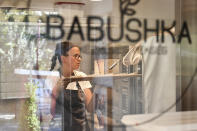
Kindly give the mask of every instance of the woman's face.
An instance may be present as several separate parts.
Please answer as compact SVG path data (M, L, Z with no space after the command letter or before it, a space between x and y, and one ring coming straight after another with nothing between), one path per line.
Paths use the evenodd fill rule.
M74 47L70 49L67 54L68 54L68 56L64 56L65 59L63 60L63 64L67 65L66 66L66 68L70 69L72 71L78 69L80 65L81 59L80 53L80 49L78 47Z

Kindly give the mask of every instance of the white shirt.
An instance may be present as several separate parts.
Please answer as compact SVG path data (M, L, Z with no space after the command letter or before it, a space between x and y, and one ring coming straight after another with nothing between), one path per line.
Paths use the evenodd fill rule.
M79 84L83 91L85 90L83 89L92 88L92 86L89 81L79 81ZM73 82L69 83L66 89L74 90L78 90L78 88L76 86L76 82ZM88 76L84 73L79 71L74 70L74 75L77 76L83 76L81 77L86 76Z
M143 53L143 77L145 108L145 113L157 113L161 112L165 110L175 103L176 99L176 47L175 43L172 43L171 36L167 35L165 35L165 42L163 43L158 43L156 40L156 36L153 36L148 39L146 43L144 43L143 48L144 52ZM176 111L176 107L174 107L174 108L169 111ZM160 45L163 49L163 51L158 49Z

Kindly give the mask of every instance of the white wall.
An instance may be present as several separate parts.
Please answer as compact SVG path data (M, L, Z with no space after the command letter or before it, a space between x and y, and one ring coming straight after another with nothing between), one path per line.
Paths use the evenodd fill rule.
M175 19L175 0L141 0L134 8L137 12L137 17L153 18L154 19Z

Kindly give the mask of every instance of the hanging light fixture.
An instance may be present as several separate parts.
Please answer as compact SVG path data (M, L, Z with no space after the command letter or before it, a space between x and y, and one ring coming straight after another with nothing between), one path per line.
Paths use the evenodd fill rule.
M89 1L95 2L104 1L102 0L91 0Z
M16 8L21 9L26 9L27 7L28 0L16 0L15 4Z
M65 23L69 23L67 24L71 23L72 19L74 16L83 17L84 15L84 10L83 8L85 4L83 0L55 0L54 6L55 4L55 10L62 16L66 19Z

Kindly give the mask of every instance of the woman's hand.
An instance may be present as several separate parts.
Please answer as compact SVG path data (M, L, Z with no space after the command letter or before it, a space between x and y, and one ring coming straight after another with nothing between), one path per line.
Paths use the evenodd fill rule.
M88 88L84 90L85 96L86 97L85 102L87 109L88 112L93 112L93 95L92 91Z

